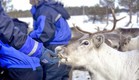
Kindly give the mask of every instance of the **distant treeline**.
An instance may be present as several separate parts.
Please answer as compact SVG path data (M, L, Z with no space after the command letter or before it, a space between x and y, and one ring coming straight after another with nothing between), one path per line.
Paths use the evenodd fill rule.
M71 14L69 15L105 15L106 13L106 9L108 13L111 13L111 10L106 8L106 7L95 6L93 7L66 7L67 11ZM14 18L21 17L31 17L31 14L29 10L25 11L14 11L7 13L12 17L16 17ZM116 8L116 12L128 12L128 10L126 9L122 9ZM139 10L134 10L134 12L138 11Z
M22 17L31 17L31 14L29 10L25 10L27 11L13 11L8 13L11 17L15 18Z

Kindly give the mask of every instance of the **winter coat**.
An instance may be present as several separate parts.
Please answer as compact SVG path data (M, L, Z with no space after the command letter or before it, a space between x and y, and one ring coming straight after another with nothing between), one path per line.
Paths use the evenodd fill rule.
M35 68L40 66L40 62L39 58L35 57L30 57L27 55L19 51L12 47L7 44L6 44L1 41L0 42L0 67L3 68L7 69L10 68L32 68L33 70L37 69Z
M20 30L21 31L26 34L28 33L28 24L25 22L21 21L16 18L11 19L13 20L15 27L19 28Z
M39 5L35 6L32 7L31 12L33 16L34 22L34 29L30 34L31 37L36 40L43 43L44 45L45 46L51 44L68 44L68 43L71 38L71 32L68 24L65 18L63 18L62 14L61 14L53 8L52 7L51 5L54 5L55 3L48 2L42 1L44 2L40 2ZM69 16L68 14L67 16Z
M13 20L5 13L1 5L0 3L0 67L5 68L32 68L34 71L36 67L40 66L40 61L39 59L42 54L42 45L43 47L42 43L40 43L34 40L30 37L28 36L24 33L19 30L19 28L17 28L14 24Z
M36 41L26 34L19 30L19 28L17 28L14 24L13 20L4 12L2 6L1 8L1 3L0 6L0 40L5 43L7 43L11 46L20 51L26 54L26 55L40 57L42 53L40 52L42 52L42 48L43 44Z

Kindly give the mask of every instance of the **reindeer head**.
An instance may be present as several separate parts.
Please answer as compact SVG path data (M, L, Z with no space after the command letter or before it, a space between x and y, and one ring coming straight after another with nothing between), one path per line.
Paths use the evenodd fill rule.
M120 45L119 50L122 51L129 51L129 47L131 46L130 43L132 37L130 36L129 36L124 39L119 43ZM133 46L132 45L132 47L133 47Z
M94 55L97 51L95 50L99 50L99 49L104 42L105 39L103 35L101 34L97 34L92 36L91 36L87 38L81 39L69 44L70 45L64 46L59 46L56 48L56 52L57 51L59 56L61 60L61 62L72 65L77 66L83 66L87 64L89 59L91 62L91 60L93 56L93 53ZM89 56L91 57L88 57Z
M102 34L107 32L111 32L115 29L116 25L116 22L122 19L117 20L115 17L114 11L112 8L112 12L114 20L114 25L112 29L113 30L105 31L101 31L94 33L90 33L82 30L78 27L76 27L77 29L78 30L84 33L90 34L88 35L90 36L86 38L82 38L76 41L74 41L68 45L66 46L60 46L56 48L56 52L57 51L60 58L61 58L61 62L63 62L71 65L82 66L87 65L88 61L90 61L91 62L94 55L95 57L95 54L97 54L99 50L99 49L103 48L100 46L102 46L105 40L104 36Z

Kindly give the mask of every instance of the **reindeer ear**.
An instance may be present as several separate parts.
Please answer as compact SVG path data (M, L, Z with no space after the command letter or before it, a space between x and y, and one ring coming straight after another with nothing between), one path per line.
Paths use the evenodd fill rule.
M127 39L128 41L129 42L130 42L132 37L130 36L129 35Z
M100 34L96 34L98 35L94 35L92 39L93 42L96 48L99 48L104 41L105 43L105 39L104 35Z
M125 40L125 45L129 43L130 42L132 37L130 36L128 36Z

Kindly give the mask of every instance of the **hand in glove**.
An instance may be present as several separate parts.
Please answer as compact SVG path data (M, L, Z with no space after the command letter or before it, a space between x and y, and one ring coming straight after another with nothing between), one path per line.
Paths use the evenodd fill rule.
M59 60L59 58L58 58L56 53L48 49L44 48L43 51L42 56L40 58L41 62L44 63L54 64L58 62Z

